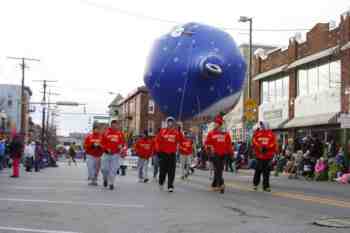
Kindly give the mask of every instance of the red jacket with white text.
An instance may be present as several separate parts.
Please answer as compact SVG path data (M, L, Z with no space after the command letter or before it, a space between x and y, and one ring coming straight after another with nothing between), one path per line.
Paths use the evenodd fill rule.
M91 155L97 158L101 157L104 151L102 145L102 143L103 135L99 133L90 133L85 139L84 143L84 147L85 151L88 155Z
M155 150L154 149L154 140L151 138L142 138L138 140L137 141L134 146L136 153L139 157L144 159L148 159L153 156Z
M210 148L215 155L221 157L228 155L232 156L233 154L233 149L231 137L229 133L228 132L224 132L217 130L214 129L208 133L205 143L205 146Z
M255 152L257 158L263 160L268 160L272 159L277 152L278 149L276 136L275 135L272 131L273 130L258 130L254 132L254 133L252 141L253 148Z
M113 130L112 128L108 128L103 136L102 143L104 150L105 151L109 153L114 154L121 153L122 149L126 146L126 143L124 135L120 130Z
M163 153L170 154L174 154L177 152L177 148L179 144L183 141L184 137L182 133L179 130L170 128L162 128L156 137L156 143L158 152Z

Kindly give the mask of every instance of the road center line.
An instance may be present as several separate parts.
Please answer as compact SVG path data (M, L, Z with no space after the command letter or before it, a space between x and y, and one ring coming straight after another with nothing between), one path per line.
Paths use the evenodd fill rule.
M19 202L37 203L56 204L72 205L91 206L109 207L116 208L144 208L144 205L132 204L118 204L98 203L81 202L67 201L54 201L46 200L26 199L6 198L0 198L0 201Z
M0 226L0 230L12 231L19 232L26 232L43 233L80 233L78 232L65 231L57 230L48 230L36 229L22 228L12 227L8 227Z

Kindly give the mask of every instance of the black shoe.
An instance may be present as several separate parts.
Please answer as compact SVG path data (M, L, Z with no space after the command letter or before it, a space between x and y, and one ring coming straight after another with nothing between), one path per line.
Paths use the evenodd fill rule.
M10 176L10 178L19 178L19 176L15 176L14 175Z
M103 186L106 187L108 186L108 184L107 180L104 180L103 182Z
M150 180L147 178L145 180L144 178L144 183L146 183Z
M109 188L111 190L115 189L114 188L114 185L110 185Z

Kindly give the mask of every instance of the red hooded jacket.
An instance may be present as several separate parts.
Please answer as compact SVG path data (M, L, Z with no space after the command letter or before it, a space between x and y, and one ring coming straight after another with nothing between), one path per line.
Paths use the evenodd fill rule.
M142 138L138 140L137 141L134 146L136 153L139 157L144 159L148 159L153 156L155 150L154 149L154 140L150 138Z
M84 144L84 148L87 154L90 155L91 155L97 158L101 157L104 151L102 145L102 143L103 135L99 133L90 133L85 139Z
M109 152L113 154L121 153L122 149L126 146L126 143L124 135L120 130L113 130L112 128L108 128L103 136L102 143L104 150L104 151Z
M211 148L216 156L222 157L226 155L233 155L233 149L231 137L228 132L222 132L218 130L214 129L208 133L205 143L206 146Z
M278 147L277 144L277 140L275 134L271 131L273 130L258 130L254 132L254 133L252 141L253 148L255 152L257 158L263 160L268 160L272 159L277 152Z
M171 154L175 154L177 151L177 146L183 141L184 137L182 133L179 130L171 128L162 128L156 137L156 143L158 152L162 153Z
M192 155L193 151L193 142L192 140L188 138L184 138L184 140L180 143L179 150L180 154L182 155L189 156L187 155Z

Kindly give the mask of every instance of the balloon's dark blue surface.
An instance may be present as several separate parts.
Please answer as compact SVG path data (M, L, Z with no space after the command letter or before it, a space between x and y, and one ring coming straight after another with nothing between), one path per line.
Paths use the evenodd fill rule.
M243 87L246 69L246 63L232 37L227 33L218 28L196 23L190 23L176 27L169 33L156 40L150 54L144 77L145 84L149 90L152 97L163 113L169 116L175 117L178 120L186 120L196 117L210 117L234 107L238 101Z

